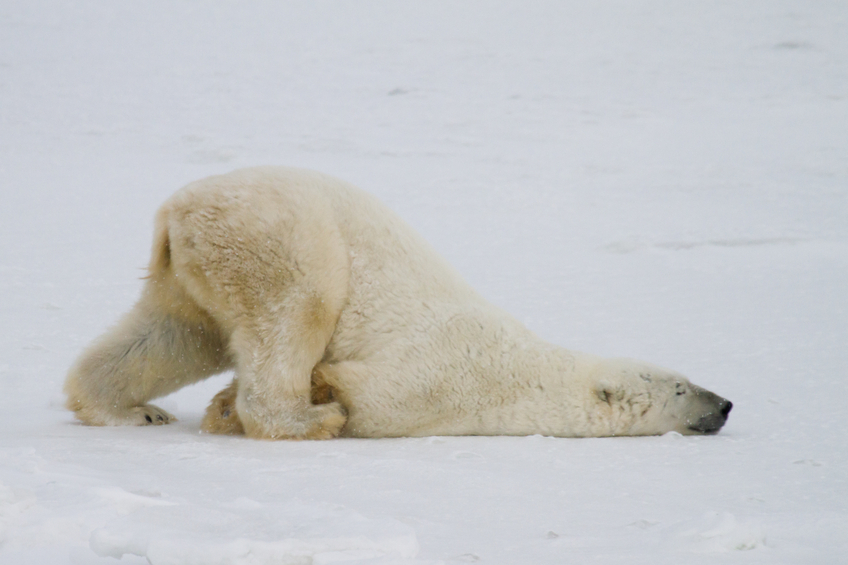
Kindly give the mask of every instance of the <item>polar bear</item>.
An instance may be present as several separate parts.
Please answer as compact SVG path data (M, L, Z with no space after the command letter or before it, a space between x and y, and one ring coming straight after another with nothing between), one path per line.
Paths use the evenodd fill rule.
M544 435L568 437L716 433L724 424L733 404L670 371L632 360L605 359L547 344L506 313L483 300L419 235L373 197L344 182L316 172L290 168L261 167L241 170L188 184L158 210L148 276L139 302L119 323L91 345L72 366L66 381L67 405L82 422L93 425L155 425L173 422L174 416L147 402L214 374L233 368L237 377L213 399L202 424L204 431L270 439L311 439L448 435Z

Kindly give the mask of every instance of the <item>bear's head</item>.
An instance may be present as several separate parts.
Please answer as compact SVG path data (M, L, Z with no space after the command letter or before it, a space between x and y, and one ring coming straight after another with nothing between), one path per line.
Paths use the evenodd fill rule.
M724 425L732 408L730 401L694 384L677 373L642 363L623 360L614 360L603 364L593 385L593 401L610 431L610 435L658 435L673 431L686 435L717 433Z

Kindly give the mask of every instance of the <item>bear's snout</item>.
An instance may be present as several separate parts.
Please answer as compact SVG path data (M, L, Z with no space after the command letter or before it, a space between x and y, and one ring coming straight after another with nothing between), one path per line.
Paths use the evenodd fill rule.
M721 408L721 414L726 420L729 414L732 409L733 405L729 400L724 399L723 404Z
M726 399L714 394L708 393L715 398L711 398L713 406L708 411L695 421L695 423L689 426L689 430L701 434L713 434L718 432L727 421L727 416L733 408L733 403Z
M704 434L715 434L725 425L729 414L733 406L732 402L700 387L692 386L695 391L693 407L695 412L689 420L695 423L688 425L688 430L695 433Z

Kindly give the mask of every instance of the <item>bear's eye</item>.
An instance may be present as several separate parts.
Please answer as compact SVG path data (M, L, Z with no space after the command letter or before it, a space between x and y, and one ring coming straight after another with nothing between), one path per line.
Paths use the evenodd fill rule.
M676 395L681 396L679 395L683 395L687 392L686 391L682 384L682 383L677 382L679 383L676 383L676 389L677 387Z
M684 390L678 390L676 393L676 395L681 396L679 395L684 395L686 391Z

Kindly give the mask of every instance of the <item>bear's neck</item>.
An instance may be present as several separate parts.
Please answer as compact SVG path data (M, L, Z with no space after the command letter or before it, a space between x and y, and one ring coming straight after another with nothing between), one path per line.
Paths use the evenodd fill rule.
M607 423L593 422L587 404L591 402L589 391L590 386L587 377L602 359L594 356L568 350L544 341L517 321L511 319L505 323L501 317L501 331L488 357L486 367L481 367L479 377L488 391L485 405L480 405L479 421L483 429L478 432L482 434L513 435L540 434L545 435L579 437L594 435L597 427Z

